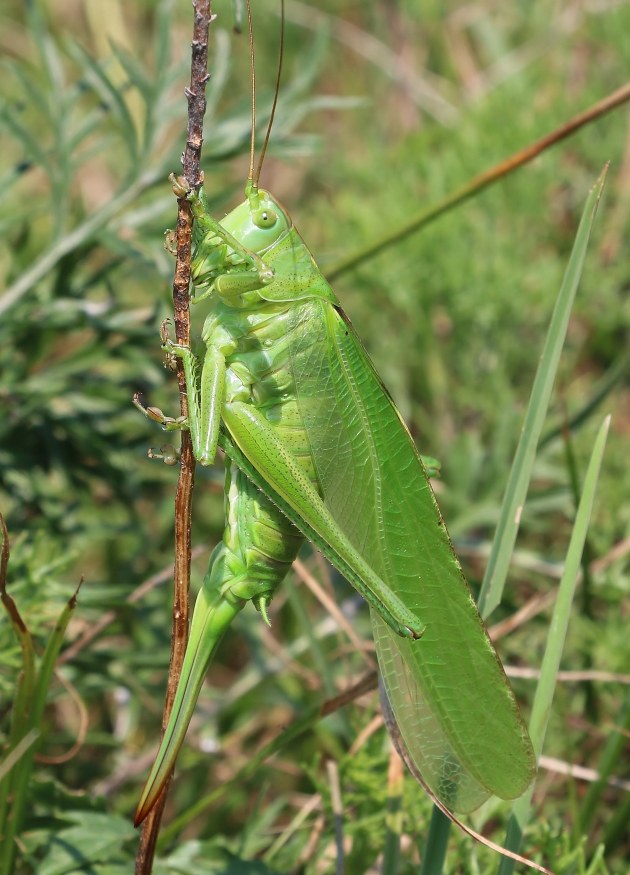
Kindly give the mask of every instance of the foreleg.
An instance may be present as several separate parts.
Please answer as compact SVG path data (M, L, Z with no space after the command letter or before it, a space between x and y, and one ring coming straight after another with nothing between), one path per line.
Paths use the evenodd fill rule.
M198 382L198 361L191 348L170 340L163 324L161 333L162 339L162 346L168 357L176 357L181 359L183 363L188 403L188 418L180 417L176 419L166 416L159 408L143 406L138 395L133 398L135 406L146 416L159 424L166 431L189 429L195 458L201 465L211 465L215 459L222 408L225 400L225 381L226 367L224 354L212 344L207 347L203 359L200 378Z

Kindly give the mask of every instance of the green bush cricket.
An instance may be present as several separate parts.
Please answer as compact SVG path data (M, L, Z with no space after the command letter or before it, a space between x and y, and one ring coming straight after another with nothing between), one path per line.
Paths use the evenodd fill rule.
M185 178L174 179L174 192L189 199L194 217L192 273L194 303L208 298L210 307L201 334L205 349L202 360L163 333L163 350L183 361L190 413L187 422L170 419L154 408L140 409L167 430L190 429L195 459L204 466L213 464L218 445L226 452L226 525L222 542L215 548L195 606L184 664L171 717L136 813L136 824L143 820L154 805L172 769L186 733L207 670L224 631L249 600L267 620L267 608L306 536L369 602L381 679L407 754L431 795L450 811L471 812L492 794L508 800L521 795L535 773L534 753L512 692L464 579L419 454L408 431L338 301L285 210L258 182L265 149L255 174L252 157L244 202L219 222L209 214L203 193L190 189Z

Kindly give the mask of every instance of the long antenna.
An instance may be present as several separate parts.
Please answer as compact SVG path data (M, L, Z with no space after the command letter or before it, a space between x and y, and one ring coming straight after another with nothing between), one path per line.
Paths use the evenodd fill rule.
M255 141L256 121L256 94L255 71L255 58L253 32L251 9L251 0L247 0L246 4L250 50L251 80L251 126L250 149L250 163L248 177L249 186L257 190L258 175L254 184Z
M284 48L285 18L285 0L281 0L281 23L279 53L279 57L275 87L274 95L271 112L265 137L256 172L254 187L257 189L263 164L269 141L277 104L281 78Z

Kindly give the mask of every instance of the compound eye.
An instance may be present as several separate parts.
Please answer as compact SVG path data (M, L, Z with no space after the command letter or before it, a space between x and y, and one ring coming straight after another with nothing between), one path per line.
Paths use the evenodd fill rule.
M273 227L276 223L278 219L277 213L273 209L267 208L262 208L254 211L252 214L252 220L257 227L261 229L268 229Z

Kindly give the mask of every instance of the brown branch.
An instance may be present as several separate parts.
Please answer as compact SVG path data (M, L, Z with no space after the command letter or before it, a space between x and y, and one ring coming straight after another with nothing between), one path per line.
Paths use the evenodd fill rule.
M165 699L162 727L164 733L172 707L188 639L189 589L191 553L191 515L195 465L189 431L182 431L179 474L175 499L175 546L172 642L167 691ZM203 121L206 109L205 86L209 76L207 71L209 27L215 16L211 13L211 0L193 0L194 21L192 42L190 87L185 91L188 102L188 118L187 141L182 161L183 171L191 186L199 186L201 179L200 160L203 138ZM192 238L192 213L187 199L178 199L178 214L176 235L177 257L173 288L173 299L176 339L178 343L190 345L189 287ZM136 875L150 875L163 811L170 783L169 779L157 803L144 822L135 868ZM177 372L182 417L188 416L188 408L184 373L181 359L177 359Z
M630 100L630 81L547 135L523 148L487 170L479 174L435 204L417 213L404 223L390 232L379 240L369 243L331 267L325 274L329 282L370 259L414 233L499 180L504 178L548 149L571 136L585 126Z

